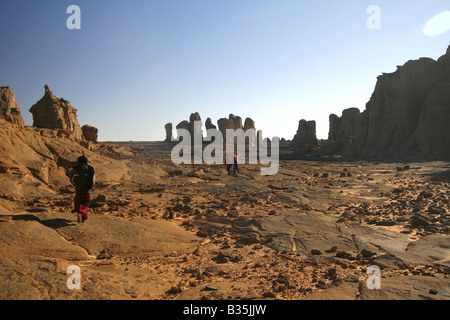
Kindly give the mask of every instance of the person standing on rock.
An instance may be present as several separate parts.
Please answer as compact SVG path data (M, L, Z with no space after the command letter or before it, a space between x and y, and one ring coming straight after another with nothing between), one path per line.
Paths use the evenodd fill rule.
M82 223L87 221L88 217L88 209L91 201L90 192L93 187L95 183L95 171L93 167L88 164L88 159L84 156L80 156L77 160L77 164L71 174L70 182L75 186L75 190L76 194L74 200L74 210L71 211L77 214L77 219L78 223Z

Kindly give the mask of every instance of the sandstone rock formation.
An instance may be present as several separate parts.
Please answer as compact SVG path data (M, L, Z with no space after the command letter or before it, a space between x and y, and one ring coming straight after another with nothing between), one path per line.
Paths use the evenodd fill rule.
M138 177L129 176L126 163L114 159L109 156L120 157L125 154L127 148L113 145L112 148L118 148L117 153L114 149L108 150L110 146L103 143L93 150L83 147L79 142L88 142L83 140L75 140L72 134L65 135L63 130L42 129L30 126L20 126L0 119L0 195L11 195L15 197L44 196L53 195L60 189L66 189L71 185L68 177L68 173L80 155L85 155L95 167L98 180L106 183L114 181L121 182L131 179L142 179Z
M194 136L202 136L201 118L198 112L197 112L190 114L189 123L189 130L191 134L192 140ZM200 122L200 125L196 125L195 122Z
M217 126L213 124L211 118L208 117L205 122L205 126L206 130L211 129L217 129Z
M206 130L212 129L219 130L224 138L224 142L226 135L226 130L229 129L237 130L238 129L243 129L244 132L250 129L255 129L255 122L250 118L246 118L243 126L242 117L231 114L226 118L220 118L217 122L217 126L213 124L212 120L208 117L205 122L205 126ZM199 121L201 124L201 118L198 112L190 114L189 121L185 120L181 121L176 127L177 130L182 129L188 130L191 134L191 137L194 137L194 135L201 136L209 142L211 137L207 133L206 137L203 137L203 133L201 127L194 127L194 121ZM166 138L167 140L168 129L166 126ZM252 144L256 142L256 136L255 139L252 139Z
M255 123L252 119L247 117L245 120L244 125L244 126L243 130L246 131L249 129L255 129L256 131Z
M83 133L77 119L77 110L70 103L70 102L61 98L59 99L52 94L47 84L45 87L45 95L34 105L29 109L33 116L33 126L40 128L57 129L61 129L66 130L72 133L76 139L81 140L83 139Z
M291 143L292 146L301 152L305 152L309 149L318 145L316 134L316 121L308 121L303 119L299 121L298 130Z
M211 138L211 134L207 131L210 130L217 130L217 126L213 124L211 118L208 117L205 122L206 134L207 135L206 138L209 142L210 141L212 137Z
M232 123L233 129L242 129L243 127L242 122L242 118L239 116L233 115L235 114L230 114L229 117L229 119Z
M189 121L185 120L181 121L176 127L177 130L182 129L188 130L190 132L191 138L191 142L194 143L194 137L197 136L203 137L201 122L201 118L198 112L194 113L193 112L190 116ZM198 124L196 127L195 123L196 121L201 123L198 127ZM179 133L178 136L180 136Z
M84 125L82 128L83 136L85 140L94 142L98 142L98 129L94 127L88 125Z
M189 121L185 120L181 121L176 127L177 131L179 129L184 129L189 131L190 127Z
M13 90L8 86L4 87L0 87L0 118L12 123L20 125L25 125L19 108L16 101Z
M355 137L359 123L361 115L359 108L350 108L345 110L344 110L341 117L339 117L335 114L331 114L329 118L330 124L329 134L328 139L329 144L328 149L329 152L334 152L338 151L344 154L354 154L356 146L355 143Z
M434 158L448 158L450 154L448 146L450 142L450 96L448 90L450 86L450 46L446 54L436 61L429 58L425 58L409 61L394 72L379 76L374 92L366 106L366 110L361 113L355 108L345 110L340 118L334 115L330 115L329 148L336 152L362 157L407 156Z
M226 134L226 130L229 129L234 129L234 125L232 120L228 118L220 118L217 122L219 130L225 138Z
M171 142L173 138L173 132L172 134L173 128L173 127L172 123L168 123L165 125L166 137L164 141L165 142Z

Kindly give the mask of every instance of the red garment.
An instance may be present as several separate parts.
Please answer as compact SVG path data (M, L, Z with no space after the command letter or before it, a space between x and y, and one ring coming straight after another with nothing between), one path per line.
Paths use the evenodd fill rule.
M80 213L82 214L82 221L84 221L88 219L88 210L91 200L91 198L89 194L76 194L76 195L74 199L74 208L73 212Z

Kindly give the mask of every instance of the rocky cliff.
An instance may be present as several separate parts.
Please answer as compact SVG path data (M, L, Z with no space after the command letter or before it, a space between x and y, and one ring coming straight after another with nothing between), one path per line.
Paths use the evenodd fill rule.
M327 152L363 157L379 157L394 156L436 158L448 158L450 154L448 146L450 142L450 83L450 46L446 54L436 61L429 58L423 58L409 61L392 73L385 73L378 77L375 89L363 113L355 108L345 109L341 117L331 114L329 137L327 148Z
M19 108L16 101L15 96L12 89L8 86L4 87L0 87L0 118L12 123L20 125L25 125Z

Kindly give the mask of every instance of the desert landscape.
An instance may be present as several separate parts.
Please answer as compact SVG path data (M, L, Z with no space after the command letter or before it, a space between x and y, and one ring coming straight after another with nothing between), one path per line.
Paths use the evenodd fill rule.
M315 120L300 120L296 137L281 139L279 172L275 175L261 175L259 164L240 163L240 173L229 175L224 165L172 164L170 153L175 144L172 129L187 128L195 120L201 120L199 113L175 127L170 122L160 128L166 131L166 141L140 142L98 142L98 129L89 125L79 126L76 109L66 100L57 98L47 85L43 97L29 110L33 114L34 126L25 126L11 87L2 87L0 99L0 300L110 300L430 300L450 300L450 148L450 49L437 61L426 58L408 62L394 73L380 75L374 92L363 113L354 108L344 110L341 117L331 114L329 140L318 140L315 136ZM72 213L74 190L67 175L80 155L85 155L96 171L96 184L93 190L88 223L78 223ZM217 120L219 130L230 128L258 128L250 117L243 122L237 114ZM67 284L69 267L74 265L81 269L81 289L71 289ZM367 270L371 265L380 268L380 288L369 287ZM205 124L207 129L215 126L209 118Z

